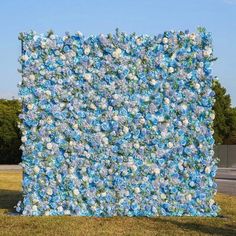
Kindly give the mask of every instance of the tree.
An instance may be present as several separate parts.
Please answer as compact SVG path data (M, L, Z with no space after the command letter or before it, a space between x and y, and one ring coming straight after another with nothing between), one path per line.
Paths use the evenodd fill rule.
M12 164L19 163L21 159L21 152L19 149L21 142L20 135L21 137L20 131L17 125L19 119L18 118L21 108L19 101L14 99L15 100L10 100L0 99L0 164Z
M215 112L215 118L213 127L214 129L214 136L216 144L236 144L236 108L232 108L231 105L231 100L230 96L226 93L226 89L223 87L221 85L218 81L215 81L214 84L213 89L215 93L215 98L216 100L213 108Z

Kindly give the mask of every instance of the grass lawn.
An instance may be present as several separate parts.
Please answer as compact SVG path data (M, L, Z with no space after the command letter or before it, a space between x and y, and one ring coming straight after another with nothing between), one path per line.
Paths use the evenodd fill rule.
M119 235L229 235L231 236L236 235L236 197L218 194L216 198L222 209L221 213L222 217L215 218L195 217L158 217L154 218L136 217L120 217L106 218L84 217L73 217L69 216L57 217L33 217L11 216L6 213L13 211L13 207L21 197L21 171L0 171L0 235L48 235Z

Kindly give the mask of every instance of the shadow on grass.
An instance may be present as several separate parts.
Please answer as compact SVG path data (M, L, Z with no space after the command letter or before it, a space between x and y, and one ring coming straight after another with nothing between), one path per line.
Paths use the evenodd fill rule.
M0 189L0 210L6 210L6 214L8 212L15 212L14 206L16 205L19 200L21 200L22 196L22 192L21 191L13 190Z
M165 219L161 218L158 218L152 219L154 222L154 224L158 222L159 223L168 224L166 225L170 224L174 225L183 230L190 230L194 232L196 232L200 234L222 235L228 235L233 236L231 235L236 235L236 225L229 224L225 224L219 227L219 226L214 225L209 222L206 224L199 223L197 222L193 222L196 221L196 217L194 221L191 222L185 221L183 220L181 223L180 218L174 219L170 219L169 217ZM209 218L206 218L206 221L209 221ZM200 217L199 220L201 219Z

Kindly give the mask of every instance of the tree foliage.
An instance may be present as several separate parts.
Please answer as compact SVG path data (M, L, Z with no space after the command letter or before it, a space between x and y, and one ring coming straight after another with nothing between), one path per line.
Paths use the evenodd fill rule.
M0 164L10 164L19 163L21 158L21 152L19 148L21 144L20 135L21 137L19 129L17 125L19 119L18 118L21 108L20 104L18 100L10 100L0 99Z
M236 108L232 108L231 105L231 100L230 96L226 93L226 89L223 87L221 85L218 81L215 81L213 88L215 92L215 98L216 100L213 108L215 112L214 129L214 136L216 144L236 144Z

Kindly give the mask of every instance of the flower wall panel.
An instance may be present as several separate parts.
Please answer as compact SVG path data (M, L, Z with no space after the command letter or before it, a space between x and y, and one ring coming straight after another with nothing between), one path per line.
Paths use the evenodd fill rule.
M199 29L197 33L168 31L156 36L126 34L118 31L114 34L85 37L80 33L60 37L51 32L47 34L38 34L34 32L24 33L19 36L24 46L20 60L22 67L22 81L19 86L19 93L23 106L20 127L22 131L23 199L17 206L17 210L24 215L70 215L93 216L155 216L159 215L170 216L216 216L219 209L213 199L216 192L214 177L216 173L216 162L212 159L214 142L212 134L214 93L211 88L213 81L211 73L212 47L210 34L203 29Z

